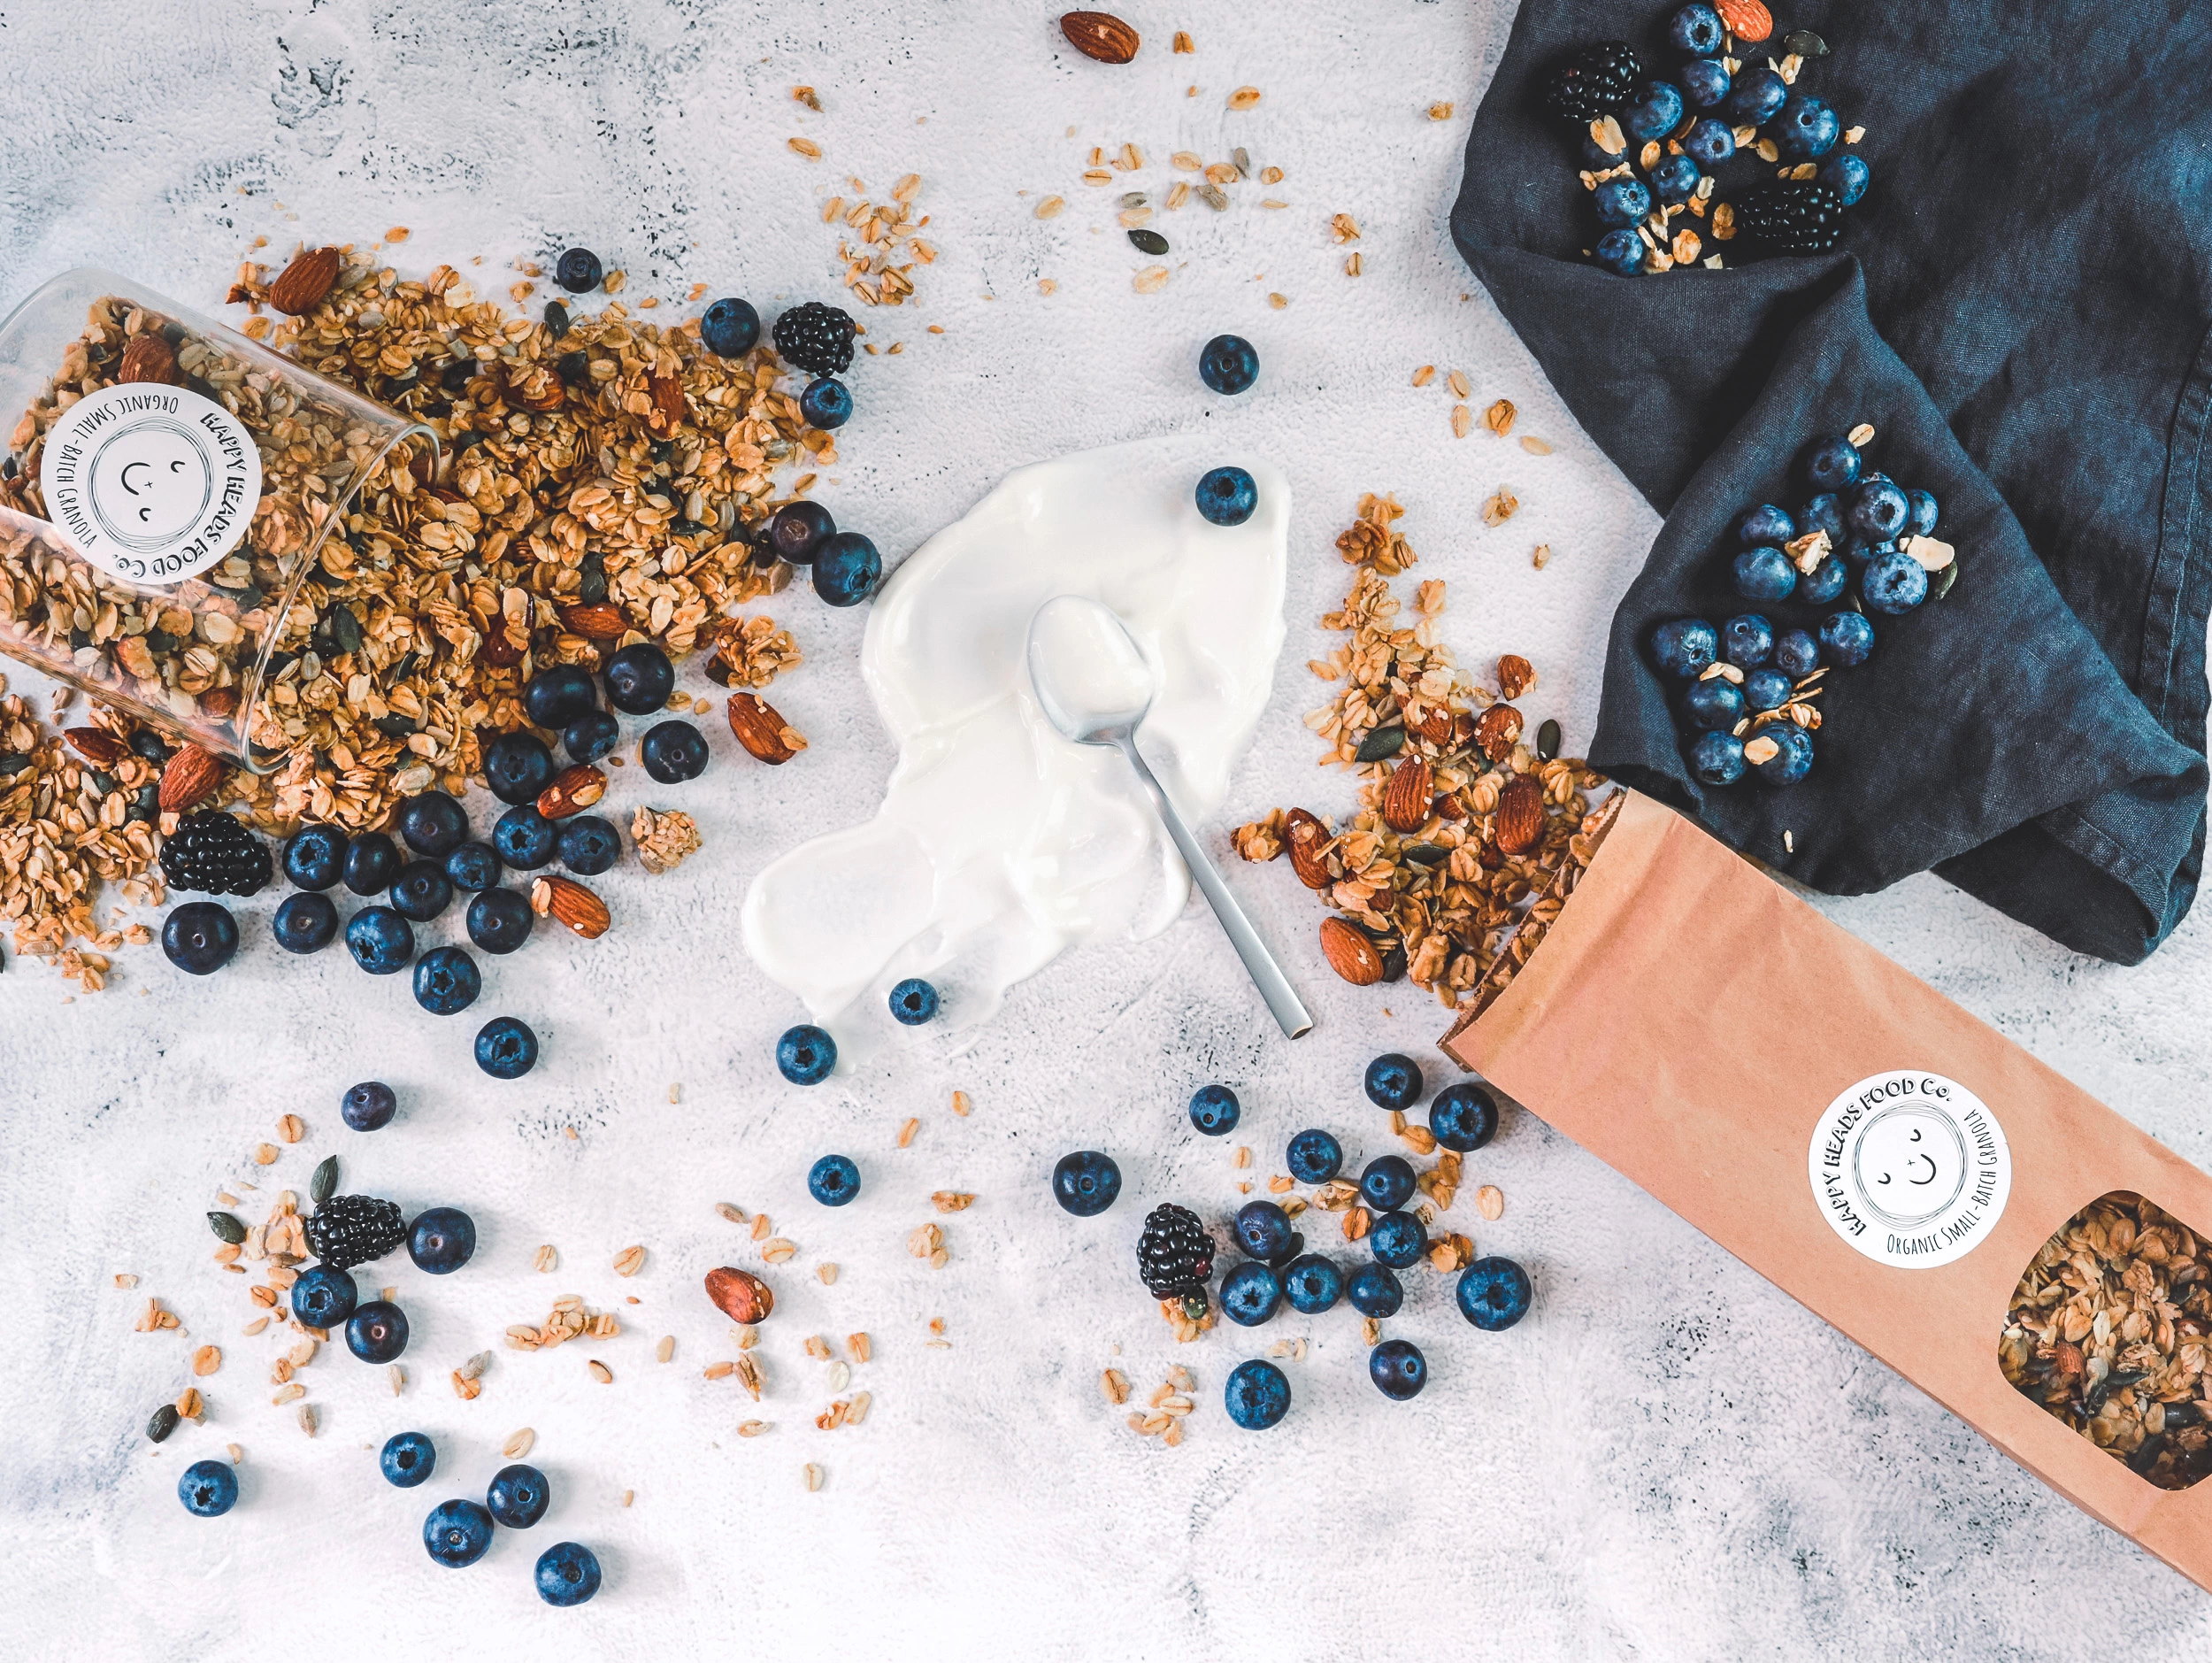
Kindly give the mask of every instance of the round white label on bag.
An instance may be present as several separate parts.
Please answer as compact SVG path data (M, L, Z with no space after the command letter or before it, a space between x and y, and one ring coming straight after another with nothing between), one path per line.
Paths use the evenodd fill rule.
M1979 1244L2006 1207L2011 1175L2009 1151L2001 1126L1985 1104L1958 1082L1924 1070L1897 1070L1864 1079L1835 1097L1813 1128L1808 1169L1815 1200L1837 1234L1855 1251L1880 1263L1902 1267L1932 1267L1954 1262Z
M144 585L174 585L212 566L242 540L260 495L263 473L258 451L245 427L222 405L182 387L133 381L105 388L76 402L56 421L46 435L39 477L49 519L83 558L115 576Z

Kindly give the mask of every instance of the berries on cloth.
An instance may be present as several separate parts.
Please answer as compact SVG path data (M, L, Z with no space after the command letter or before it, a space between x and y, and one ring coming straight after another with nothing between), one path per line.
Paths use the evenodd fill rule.
M1830 604L1841 595L1849 583L1849 566L1844 558L1832 554L1820 560L1812 572L1803 574L1796 587L1796 598L1804 604L1818 606Z
M238 948L239 935L235 920L227 909L214 902L192 902L173 907L165 920L161 937L164 953L177 967L195 975L211 974L228 962Z
M808 1087L819 1083L833 1072L838 1054L835 1042L826 1031L811 1024L799 1024L787 1030L779 1039L776 1051L777 1066L787 1082Z
M1663 140L1683 124L1686 108L1680 90L1671 82L1654 79L1641 82L1632 97L1619 108L1618 118L1625 135L1637 143Z
M1831 435L1816 437L1807 443L1796 461L1801 476L1816 491L1839 497L1858 482L1863 463L1859 450L1846 435ZM1818 499L1806 510L1809 517L1816 513ZM1840 535L1839 530L1831 529L1832 539Z
M1725 621L1722 630L1723 654L1727 662L1747 671L1769 662L1773 650L1774 634L1770 621L1762 614L1751 613L1734 616Z
M1746 767L1742 741L1730 732L1709 731L1700 734L1689 748L1688 758L1693 774L1702 783L1717 786L1732 785L1741 778Z
M1831 153L1816 175L1816 181L1832 191L1844 208L1852 207L1863 199L1870 182L1870 171L1867 163L1853 151Z
M1736 126L1761 127L1780 111L1790 96L1790 87L1775 70L1763 66L1750 68L1737 76L1723 107L1729 119Z
M204 810L183 816L174 832L164 840L157 858L171 889L247 896L258 892L272 878L273 865L268 848L240 819L219 810Z
M1815 180L1775 182L1760 186L1743 194L1732 204L1738 235L1763 252L1791 255L1810 255L1829 251L1840 241L1844 208L1834 192Z
M1834 109L1823 100L1808 93L1793 91L1767 131L1784 160L1794 163L1820 159L1834 148L1840 135L1841 123Z
M1260 366L1256 350L1242 337L1225 334L1211 338L1202 346L1199 359L1199 372L1203 383L1217 393L1233 397L1247 390L1256 382Z
M1213 468L1202 476L1195 489L1195 503L1202 517L1214 525L1226 527L1244 524L1257 509L1256 484L1249 472L1230 465Z
M1748 673L1743 684L1743 692L1747 707L1754 713L1778 709L1790 701L1793 689L1793 683L1789 676L1772 667L1763 667Z
M1225 1388L1225 1408L1234 1424L1246 1429L1265 1429L1275 1426L1286 1415L1290 1405L1289 1380L1277 1365L1260 1358L1241 1362L1228 1376Z
M1820 648L1816 638L1806 629L1795 628L1785 632L1777 638L1773 658L1775 667L1789 677L1800 679L1810 674L1820 664Z
M413 1221L408 1236L409 1256L417 1268L429 1274L442 1275L458 1270L472 1259L476 1244L476 1231L472 1217L458 1208L441 1206L426 1210Z
M1677 80L1689 105L1699 110L1712 110L1723 104L1732 90L1732 80L1724 62L1701 58L1683 65L1677 73ZM1715 121L1715 125L1729 135L1729 155L1734 152L1732 132L1724 122ZM1686 150L1691 147L1687 138L1684 142ZM1700 129L1707 124L1701 121Z
M1527 1313L1532 1297L1531 1283L1524 1269L1509 1258L1493 1256L1476 1260L1463 1271L1456 1286L1456 1298L1461 1312L1472 1325L1486 1331L1500 1331L1511 1327Z
M1778 547L1763 546L1743 550L1736 555L1732 565L1732 579L1736 593L1743 598L1763 604L1786 600L1797 586L1798 571Z
M1217 1244L1193 1212L1172 1203L1162 1203L1147 1216L1137 1248L1141 1275L1148 1290L1158 1298L1187 1297L1194 1294L1202 1301L1204 1286L1212 1271Z
M1814 761L1815 743L1809 733L1788 721L1777 721L1763 728L1745 747L1747 760L1761 739L1767 741L1772 751L1752 763L1763 781L1771 786L1788 786L1801 781L1809 771Z
M1224 1136L1234 1129L1240 1117L1240 1108L1235 1094L1227 1087L1218 1084L1210 1084L1201 1088L1188 1101L1188 1113L1192 1125L1202 1134L1210 1136Z
M1731 731L1745 716L1745 701L1738 686L1721 677L1713 677L1692 682L1683 697L1683 712L1694 727L1705 730L1725 733Z
M818 302L807 302L781 312L773 327L772 334L776 352L786 363L818 377L842 373L853 362L855 320L842 310Z
M1779 548L1797 536L1797 526L1786 510L1770 504L1762 504L1747 510L1738 516L1732 527L1732 535L1740 548L1749 549L1765 544Z
M1632 228L1653 211L1651 191L1643 181L1632 178L1615 178L1603 181L1592 195L1593 205L1601 224L1610 227Z
M1658 203L1666 205L1686 204L1695 193L1703 176L1696 159L1687 153L1686 146L1684 153L1666 155L1650 170L1649 180L1652 194Z
M1663 673L1679 679L1691 679L1700 674L1716 659L1719 646L1718 634L1710 623L1701 619L1678 619L1660 624L1652 634L1652 654Z
M889 996L889 1008L895 1020L903 1026L925 1025L934 1018L940 1007L940 996L933 985L920 978L908 978L895 985Z
M1866 662L1873 649L1876 635L1870 620L1857 612L1841 612L1829 615L1820 626L1820 641L1824 658L1839 667L1855 667Z
M1643 64L1633 48L1622 41L1599 42L1579 50L1554 73L1543 87L1543 105L1550 115L1581 125L1615 110L1626 101L1644 74Z
M1636 276L1642 273L1647 263L1647 251L1642 241L1632 228L1618 227L1607 231L1596 244L1594 253L1594 262L1602 268L1621 276Z
M1860 593L1868 611L1893 617L1915 609L1926 598L1929 586L1928 573L1909 554L1893 549L1869 561L1861 574Z
M816 1201L826 1206L842 1206L856 1198L860 1192L861 1176L856 1163L844 1155L830 1154L818 1159L810 1168L807 1181L809 1192Z
M380 1467L386 1480L397 1488L413 1488L426 1481L434 1470L436 1457L434 1444L429 1436L416 1430L395 1434L383 1444L380 1457Z
M239 1489L234 1469L226 1462L204 1459L189 1466L179 1478L178 1497L187 1511L199 1517L212 1518L226 1514L237 1502Z
M1101 1151L1079 1151L1063 1156L1053 1167L1052 1182L1054 1197L1063 1209L1077 1217L1094 1217L1112 1205L1119 1194L1122 1180L1118 1164Z
M1717 10L1700 0L1695 0L1683 6L1668 19L1667 33L1669 44L1677 51L1693 58L1706 58L1722 50L1728 34Z
M355 1195L333 1197L320 1204L305 1221L304 1233L309 1250L325 1266L342 1271L388 1254L407 1238L402 1211L395 1202L376 1197Z
M492 1516L482 1505L469 1499L453 1499L440 1504L426 1519L423 1533L424 1547L435 1562L452 1569L474 1564L489 1548L495 1529Z
M1371 1382L1387 1397L1399 1402L1409 1399L1419 1393L1426 1382L1425 1359L1418 1348L1407 1340L1394 1339L1380 1343L1371 1352L1368 1367Z

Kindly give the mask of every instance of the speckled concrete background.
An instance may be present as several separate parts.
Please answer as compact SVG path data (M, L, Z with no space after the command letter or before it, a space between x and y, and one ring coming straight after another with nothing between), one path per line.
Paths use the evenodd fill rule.
M1261 1173L1309 1122L1374 1153L1385 1132L1356 1087L1369 1054L1433 1039L1436 1008L1336 984L1310 951L1313 914L1280 866L1232 877L1295 966L1322 1027L1285 1045L1202 913L1146 946L1082 953L1027 986L970 1051L927 1030L852 1081L807 1094L774 1077L769 1042L795 1014L735 949L735 901L771 854L872 805L891 758L854 679L860 620L795 595L775 606L809 656L774 696L814 748L772 774L717 735L717 767L682 793L709 845L675 876L608 879L620 927L595 945L546 939L488 969L485 1005L539 1023L548 1052L527 1082L498 1086L467 1066L468 1020L435 1020L338 956L285 961L265 940L272 895L242 906L250 947L207 982L134 952L104 996L76 999L35 963L0 978L0 1237L10 1297L0 1509L13 1655L122 1658L348 1656L1334 1657L1379 1646L1448 1658L2177 1656L2212 1636L2212 1602L1999 1458L1979 1438L1533 1118L1517 1115L1469 1174L1505 1190L1504 1218L1452 1221L1533 1267L1539 1308L1508 1336L1474 1334L1426 1276L1392 1328L1427 1348L1434 1382L1409 1406L1372 1391L1351 1313L1168 1345L1130 1263L1142 1211L1171 1195L1224 1217L1237 1198L1227 1149L1191 1133L1179 1105L1205 1079L1235 1083ZM1044 4L926 0L83 8L36 0L0 12L0 304L72 263L103 262L204 304L252 238L361 239L411 226L403 265L538 258L580 240L672 299L697 281L774 304L833 293L835 239L814 209L851 173L878 191L915 169L942 254L912 309L867 320L902 356L864 360L831 505L896 558L1020 461L1137 434L1227 432L1275 455L1294 482L1290 648L1237 805L1344 805L1297 720L1344 570L1328 545L1364 489L1396 489L1425 576L1452 582L1452 637L1471 661L1517 650L1544 674L1534 709L1587 734L1604 621L1654 523L1577 432L1453 255L1444 228L1466 119L1502 46L1510 7L1464 0L1314 0L1264 16L1227 0L1130 5L1146 50L1117 72L1061 49ZM2138 971L2082 962L1928 879L1830 912L2193 1159L2212 1162L2201 1021L2212 951L2197 920ZM311 1444L269 1398L270 1342L242 1338L243 1290L212 1266L200 1213L288 1110L311 1129L261 1181L296 1186L334 1149L351 1189L467 1207L483 1232L477 1262L445 1282L389 1270L414 1325L407 1396L341 1354L305 1371L324 1429ZM1091 143L1138 142L1156 191L1178 147L1283 166L1289 205L1163 215L1176 271L1164 294L1133 294L1134 258L1080 172ZM741 1395L700 1372L731 1347L696 1279L752 1251L711 1206L766 1208L801 1247L764 1338L773 1433L741 1443ZM520 1425L557 1488L549 1518L459 1574L430 1566L417 1535L432 1501L479 1491ZM445 1372L569 1290L622 1312L618 1339L495 1360L475 1403L454 1398ZM1237 1433L1217 1406L1233 1361L1304 1332L1292 1420L1264 1437ZM1202 1405L1180 1450L1135 1438L1094 1384L1110 1360L1147 1391L1173 1360L1196 1371ZM1557 451L1450 435L1447 394L1409 385L1419 363L1460 368ZM1042 1182L1057 1153L1093 1144L1118 1156L1129 1193L1093 1224L1059 1215ZM864 1427L816 1433L827 1390L803 1338L871 1332ZM607 1590L581 1612L549 1612L528 1587L537 1548L572 1536L599 1551ZM150 1451L138 1429L206 1340L225 1347L206 1424ZM223 1522L190 1521L172 1495L182 1465L240 1443L244 1500ZM1231 404L1189 373L1198 342L1221 327L1250 335L1266 361L1260 389ZM415 1493L383 1485L371 1448L406 1425L437 1437L441 1473ZM938 1187L977 1190L934 1274L901 1251ZM862 1202L831 1214L805 1200L804 1165L833 1146L862 1162ZM373 1074L401 1089L403 1118L371 1138L338 1123L340 1089ZM1326 226L1340 210L1360 221L1366 275L1348 280ZM180 1313L185 1335L130 1331L144 1293ZM1475 510L1503 483L1525 506L1494 532ZM634 1282L608 1266L634 1241L650 1255ZM1821 1020L1816 992L1776 1023Z

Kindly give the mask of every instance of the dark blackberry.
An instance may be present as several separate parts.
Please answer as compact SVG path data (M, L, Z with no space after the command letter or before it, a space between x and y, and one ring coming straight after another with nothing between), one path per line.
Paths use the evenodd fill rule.
M348 1270L359 1264L385 1256L405 1242L407 1232L400 1206L390 1201L365 1196L335 1196L319 1205L305 1222L304 1230L309 1251L326 1266Z
M219 810L207 810L184 816L174 833L164 841L158 860L169 887L177 890L251 896L266 884L273 874L273 859L267 846L238 819Z
M1158 1298L1183 1298L1187 1305L1194 1299L1201 1315L1205 1308L1205 1283L1212 1271L1216 1243L1194 1213L1173 1204L1162 1204L1148 1215L1137 1249L1141 1274L1148 1290Z
M817 376L842 373L852 363L855 325L851 316L841 310L818 302L808 302L780 313L772 331L776 351L787 363Z
M1816 181L1791 181L1756 187L1733 204L1736 233L1760 252L1776 254L1816 254L1831 250L1840 241L1845 211L1835 191Z
M1588 122L1618 107L1628 99L1645 73L1637 51L1624 42L1599 42L1579 50L1555 72L1542 89L1545 111L1556 117L1578 123Z

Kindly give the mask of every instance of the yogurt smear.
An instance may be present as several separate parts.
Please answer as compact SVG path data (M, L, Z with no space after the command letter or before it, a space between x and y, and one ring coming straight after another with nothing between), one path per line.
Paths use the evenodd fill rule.
M1136 735L1141 748L1187 820L1200 821L1217 812L1267 700L1283 637L1288 486L1278 470L1177 435L1075 454L1013 472L963 518L938 532L895 572L875 601L862 647L862 675L900 756L874 819L794 848L756 877L742 908L742 936L749 956L844 1042L865 1017L882 1017L889 987L906 976L927 976L947 994L948 1015L963 1026L993 1015L1008 989L1075 944L1118 934L1142 940L1168 928L1188 901L1189 877L1134 773L1116 751L1065 739L1038 707L1025 655L1031 619L1057 595L1088 596L1118 613L1145 655L1142 670L1106 656L1088 669L1149 709ZM1200 473L1227 460L1246 466L1258 484L1259 509L1241 527L1218 527L1199 515L1192 493Z

